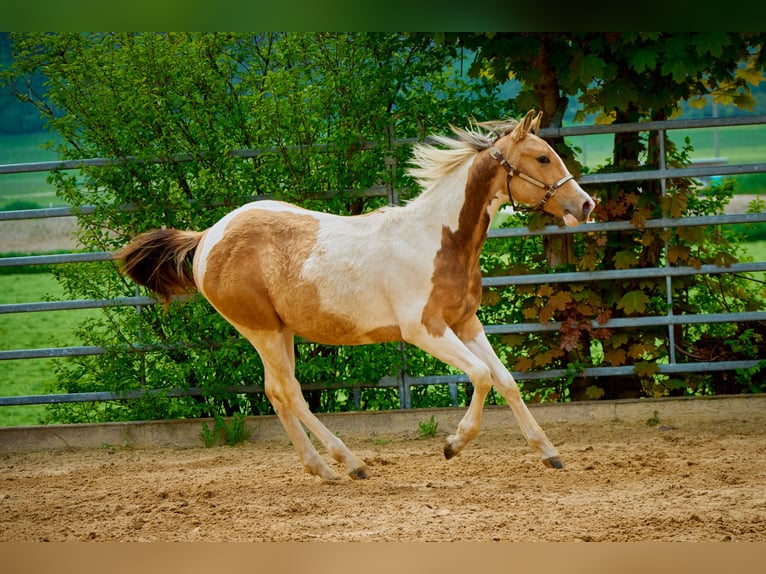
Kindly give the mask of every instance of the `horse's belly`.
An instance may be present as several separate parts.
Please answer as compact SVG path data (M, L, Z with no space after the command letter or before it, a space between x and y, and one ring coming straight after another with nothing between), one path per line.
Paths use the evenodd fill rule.
M324 301L320 293L309 292L295 292L293 297L287 297L285 301L280 301L277 306L278 313L283 323L300 336L319 343L338 345L355 345L391 341L398 341L402 339L401 332L395 319L387 310L387 305L372 297L362 301L351 297L342 305Z

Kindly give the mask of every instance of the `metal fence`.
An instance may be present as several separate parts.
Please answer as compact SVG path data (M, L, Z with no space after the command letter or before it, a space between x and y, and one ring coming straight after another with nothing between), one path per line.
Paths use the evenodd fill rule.
M495 287L519 285L620 280L652 277L665 279L667 298L667 313L663 315L612 319L603 324L592 324L593 328L617 329L664 325L667 329L669 361L658 366L660 374L699 373L753 368L762 363L766 355L753 360L703 362L678 362L675 354L674 327L683 324L747 322L766 321L766 310L732 313L690 314L674 315L672 282L674 278L691 275L733 273L741 274L766 271L766 261L726 265L703 265L699 268L683 266L648 268L485 277L482 285ZM766 124L766 116L654 122L600 126L584 126L540 130L543 137L572 137L623 132L659 132L660 164L657 169L584 175L578 180L584 186L633 181L659 180L664 194L666 182L672 178L696 178L766 172L766 162L722 166L720 162L707 162L703 165L672 169L665 166L664 135L667 130ZM0 305L0 314L101 308L115 306L141 306L157 304L153 298L139 296L96 300L74 300ZM447 384L454 401L457 396L457 384L469 382L464 375L411 377L403 375L353 386L356 392L362 387L398 387L401 407L410 408L410 388L415 385ZM0 396L0 406L129 399L157 391L136 391L125 393L100 392L21 396ZM496 229L490 231L488 238L537 236L604 231L629 231L637 228L629 221L612 221L571 228L551 226L532 231L526 228ZM664 218L645 221L644 228L669 228L687 226L712 226L766 222L766 212L676 219ZM0 258L0 267L73 264L107 260L112 257L108 251ZM55 358L103 354L106 349L95 346L0 350L0 360ZM95 158L74 161L0 165L0 174L22 173L80 169L84 166L100 166L126 160ZM559 331L561 323L531 323L485 325L489 335ZM0 212L0 226L3 221L73 216L73 209L56 208ZM634 374L634 365L586 368L582 374L587 377L624 376ZM570 374L566 369L512 373L519 380L535 380L565 377ZM167 396L202 395L201 388L162 390ZM262 392L260 385L231 388L236 393ZM234 156L245 158L262 154L262 150L239 150ZM132 346L134 352L151 352L158 347ZM173 161L190 161L191 157L179 156ZM368 194L380 194L382 189L373 189ZM308 383L302 387L308 390L316 387ZM399 144L413 143L402 139ZM78 210L87 213L88 208Z

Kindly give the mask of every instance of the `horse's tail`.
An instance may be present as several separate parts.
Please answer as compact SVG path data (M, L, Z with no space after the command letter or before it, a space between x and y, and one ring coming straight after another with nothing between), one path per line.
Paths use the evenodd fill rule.
M126 246L114 254L113 258L123 263L123 271L137 283L146 287L157 295L161 302L166 306L170 301L172 296L188 293L197 289L193 274L193 260L194 252L202 237L203 232L187 231L172 229L157 229L138 235Z

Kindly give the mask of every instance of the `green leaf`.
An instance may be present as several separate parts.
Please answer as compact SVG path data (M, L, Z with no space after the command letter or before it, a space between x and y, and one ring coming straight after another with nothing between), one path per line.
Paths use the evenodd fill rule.
M738 69L735 73L735 77L744 80L748 83L756 86L760 84L765 78L762 70L747 67Z
M696 48L696 52L699 57L708 54L716 58L721 56L725 47L730 45L731 41L727 33L723 32L707 32L694 35L693 43Z
M715 254L714 259L715 264L720 267L730 267L733 263L737 263L738 259L730 254L724 251L720 251Z
M608 82L602 89L602 97L604 109L611 110L613 109L624 110L628 109L629 105L639 100L639 93L635 88L632 83L621 79Z
M669 247L667 257L670 264L675 263L679 261L687 261L691 253L690 247L683 245L676 245Z
M603 397L605 393L604 389L594 385L592 385L586 388L585 395L587 400L597 400Z
M617 349L622 347L627 344L630 340L630 334L623 332L617 332L609 339L609 343L613 349Z
M755 99L752 95L743 93L739 93L733 97L733 104L738 108L752 111L756 103Z
M584 84L588 84L595 78L600 78L603 74L605 67L605 63L602 58L594 54L589 54L583 58L579 73L580 79Z
M688 72L686 62L680 58L667 58L662 66L662 73L666 75L670 75L676 83L682 83L686 80Z
M563 291L558 291L553 295L549 298L548 305L549 306L557 310L561 310L565 308L567 304L572 301L572 297L567 292Z
M664 209L669 212L671 217L676 218L680 218L686 209L688 204L688 197L683 193L673 193L665 196L664 201Z
M597 55L593 54L584 55L582 52L577 52L574 56L570 65L570 81L573 83L579 82L581 86L587 86L596 78L602 78L606 65L603 59Z
M625 350L620 348L612 349L604 351L604 360L613 366L617 366L624 365L627 357Z
M536 231L542 229L546 226L546 219L544 215L538 212L533 212L535 213L530 214L527 224L529 231Z
M624 294L617 304L617 308L622 309L629 315L637 313L642 313L646 310L646 306L650 299L643 291L635 290Z
M676 229L678 237L692 244L700 244L704 242L706 237L704 228L698 227L680 227Z
M642 47L634 51L629 57L630 64L636 72L641 73L647 70L652 70L655 68L657 59L657 53L655 49L647 47Z
M614 259L615 269L625 269L630 268L637 264L638 260L638 255L631 250L621 250L615 254Z

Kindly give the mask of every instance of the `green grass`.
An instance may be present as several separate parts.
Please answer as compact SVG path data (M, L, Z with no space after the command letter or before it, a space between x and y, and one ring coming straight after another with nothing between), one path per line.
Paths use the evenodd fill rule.
M82 344L73 332L84 318L98 312L93 310L74 310L50 312L7 314L0 315L0 350L28 349ZM49 393L55 381L53 359L5 360L0 365L0 396L12 396ZM63 298L63 290L50 273L31 273L27 274L0 275L0 304L20 303L42 301L48 296L59 300ZM38 424L45 412L45 407L40 405L0 407L0 426L12 426Z
M14 201L24 200L33 201L43 207L61 206L65 203L57 197L53 186L47 183L48 172L20 174L4 174L0 176L0 208ZM7 135L0 136L0 164L11 164L44 161L50 161L58 159L55 153L42 147L47 142L53 139L49 133L42 132L25 134Z
M766 239L763 240L749 241L745 244L746 246L747 255L751 257L754 262L766 262ZM753 276L758 280L766 282L766 272L762 273L753 273Z
M669 131L670 138L680 147L686 137L690 138L694 150L691 155L692 159L707 159L716 157L715 134L718 133L718 156L725 159L728 164L743 164L763 162L766 157L766 126L761 125L741 126L676 130ZM567 137L568 144L581 148L579 159L591 170L603 165L612 157L613 134ZM766 174L735 175L739 193L753 194L766 193Z

